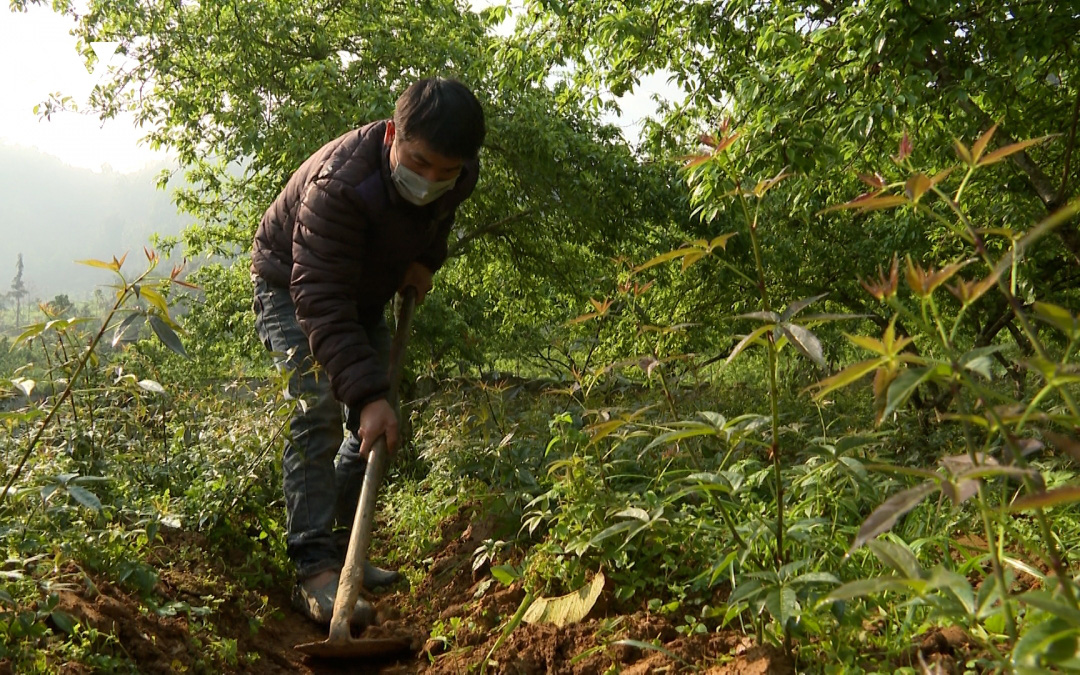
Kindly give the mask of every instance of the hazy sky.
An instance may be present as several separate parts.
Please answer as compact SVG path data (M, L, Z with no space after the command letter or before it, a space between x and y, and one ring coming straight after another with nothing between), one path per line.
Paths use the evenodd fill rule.
M106 163L119 172L131 172L157 161L168 159L166 154L153 151L137 141L144 135L135 125L131 117L123 116L103 123L88 114L55 114L50 121L40 120L33 112L34 106L47 98L50 92L62 92L80 103L85 101L97 78L89 73L81 56L75 49L76 41L69 33L73 22L44 7L31 7L27 13L10 12L5 1L0 11L0 124L0 143L34 147L59 157L67 163L97 171Z

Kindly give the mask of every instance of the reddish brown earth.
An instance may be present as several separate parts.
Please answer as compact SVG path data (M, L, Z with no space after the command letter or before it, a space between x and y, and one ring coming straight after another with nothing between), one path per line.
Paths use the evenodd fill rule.
M235 639L240 661L225 666L229 672L266 674L309 673L459 674L479 666L495 645L502 628L518 608L525 594L519 586L507 588L472 570L473 551L493 532L491 522L481 519L471 523L463 517L443 525L442 541L422 582L414 589L374 598L382 623L360 634L364 637L406 637L415 650L396 659L336 662L310 659L293 648L297 644L325 639L327 632L290 609L287 588L265 590L268 607L254 606L251 592L228 597L219 583L208 589L206 578L227 578L228 562L220 560L188 571L164 566L157 592L164 597L201 607L208 593L222 599L211 615L199 619L181 613L167 618L146 610L138 597L115 585L102 582L80 592L63 592L59 608L99 631L115 636L117 642L102 641L103 649L130 657L144 673L221 672L221 661L210 660L205 642L210 632L198 629L201 621L213 623L213 633ZM666 618L645 612L604 616L604 598L585 621L559 629L522 623L491 656L487 672L521 674L600 674L616 663L624 675L680 672L693 663L709 675L794 673L791 662L778 649L755 645L751 639L734 632L684 636ZM930 635L919 653L962 653L967 646L955 635ZM188 556L207 544L200 536L173 532L157 555L164 561L173 547L186 546ZM432 626L440 619L447 627L454 617L460 617L460 627L449 641L429 640ZM662 644L663 651L610 643L626 639ZM63 673L91 672L84 666L69 663L58 668ZM250 618L262 615L261 625Z

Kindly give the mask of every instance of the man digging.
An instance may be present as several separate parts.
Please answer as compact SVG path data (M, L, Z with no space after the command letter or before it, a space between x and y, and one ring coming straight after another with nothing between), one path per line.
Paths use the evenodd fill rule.
M458 206L473 192L478 176L477 155L486 133L482 107L469 89L455 80L436 78L413 83L397 100L392 119L375 122L349 132L323 146L299 167L262 218L254 238L251 268L257 333L269 351L288 355L281 365L292 370L288 392L307 404L295 408L283 456L284 485L287 513L287 551L298 572L292 600L297 609L318 623L329 624L351 526L372 444L384 433L391 454L398 448L398 420L388 400L390 333L384 317L386 306L398 290L414 286L419 303L431 287L432 277L447 257L447 241ZM363 586L370 589L395 583L400 574L365 564ZM375 620L372 605L361 598L353 609L352 622L364 624Z

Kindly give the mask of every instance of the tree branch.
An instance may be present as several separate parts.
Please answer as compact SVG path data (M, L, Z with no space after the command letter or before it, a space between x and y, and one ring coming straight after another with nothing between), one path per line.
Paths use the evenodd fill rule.
M1066 204L1068 196L1064 193L1065 183L1064 177L1060 190L1055 189L1052 179L1032 160L1025 150L1012 154L1009 158L1024 174L1049 213L1055 212ZM1057 229L1056 233L1069 253L1076 261L1080 263L1080 229L1074 226L1065 226ZM963 109L977 119L984 128L989 128L995 121L969 98L959 103ZM1005 131L999 129L995 135L1005 145L1016 143L1015 139ZM1076 127L1076 117L1074 114L1073 132ZM1073 144L1070 142L1069 151Z
M449 252L449 257L456 257L462 249L472 241L480 237L497 231L505 226L530 214L532 209L519 212L505 217L499 220L479 228L467 234L456 241Z
M1062 176L1061 183L1056 196L1056 200L1060 203L1064 204L1070 175L1072 153L1075 146L1078 118L1080 118L1080 87L1078 89L1073 111L1071 126L1067 143Z
M1024 174L1049 212L1057 210L1062 204L1058 202L1057 193L1051 180L1031 158L1025 150L1011 154L1010 159ZM967 112L978 120L981 126L986 129L995 124L994 120L969 97L960 102L960 106ZM1009 133L999 128L996 133L996 137L1002 141L1004 146L1018 142Z

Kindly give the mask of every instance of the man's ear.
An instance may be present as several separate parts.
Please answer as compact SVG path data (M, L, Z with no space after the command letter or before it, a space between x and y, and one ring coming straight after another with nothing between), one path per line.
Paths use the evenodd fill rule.
M387 122L383 144L385 148L391 146L396 135L396 127L392 119Z

